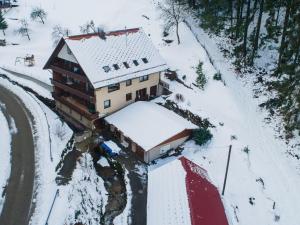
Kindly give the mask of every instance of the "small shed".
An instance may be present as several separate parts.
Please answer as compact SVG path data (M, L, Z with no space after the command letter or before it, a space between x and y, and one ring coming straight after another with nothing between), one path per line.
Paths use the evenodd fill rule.
M153 102L148 102L140 101L130 105L111 115L105 118L105 120L109 126L111 132L114 132L123 146L128 148L134 152L144 161L148 163L166 154L171 150L176 148L189 138L193 130L198 128L198 127L175 113Z

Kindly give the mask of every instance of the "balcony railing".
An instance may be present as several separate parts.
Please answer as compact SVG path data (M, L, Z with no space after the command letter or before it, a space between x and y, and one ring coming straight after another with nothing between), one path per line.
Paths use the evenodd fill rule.
M78 80L82 82L88 82L88 80L85 76L75 73L71 71L66 68L64 68L58 65L54 64L49 67L50 69L61 74L64 74Z
M95 93L90 92L86 92L83 88L77 85L73 84L66 84L65 82L52 79L51 78L51 82L54 86L59 88L63 90L81 98L89 102L95 103L95 101L96 101L94 96L91 95Z
M80 103L75 99L71 97L60 96L55 93L52 93L53 98L65 105L67 106L81 115L85 117L90 120L94 120L98 118L99 118L99 114L96 112L90 112L92 111L88 109L88 106L86 106Z

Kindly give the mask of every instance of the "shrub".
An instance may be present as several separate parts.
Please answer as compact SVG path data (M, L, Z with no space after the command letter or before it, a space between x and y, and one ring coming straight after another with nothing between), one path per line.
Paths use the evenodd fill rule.
M213 79L219 81L220 81L222 80L222 76L220 72L218 71L215 75L214 73Z
M200 61L196 69L196 72L198 76L196 80L196 82L199 88L204 89L205 85L206 85L207 81L205 74L203 72L203 62Z
M175 95L175 98L178 103L179 102L184 102L184 96L182 94L178 93Z
M193 139L197 145L201 145L199 146L206 144L213 136L209 130L204 128L200 128L196 130L195 130L193 134Z

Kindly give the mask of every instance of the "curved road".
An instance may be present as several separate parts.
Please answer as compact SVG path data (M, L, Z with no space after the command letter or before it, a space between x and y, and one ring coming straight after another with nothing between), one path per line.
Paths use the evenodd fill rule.
M27 110L19 99L12 93L0 85L0 101L5 104L6 108L3 113L6 117L10 116L14 119L18 132L14 135L12 137L11 173L6 190L6 196L2 212L0 216L0 225L28 225L32 211L31 203L32 201L35 169L34 152L34 144L30 121L33 125L33 121L31 115Z

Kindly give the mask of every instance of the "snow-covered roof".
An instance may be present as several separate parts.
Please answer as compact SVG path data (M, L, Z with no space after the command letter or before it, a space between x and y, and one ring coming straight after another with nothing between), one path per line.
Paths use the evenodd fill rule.
M215 224L220 225L228 225L228 223L224 208L217 188L210 182L206 171L191 161L184 157L179 158L158 168L149 171L148 178L147 225L163 224L182 225L211 225Z
M99 34L83 35L69 37L65 38L65 42L77 60L94 87L94 88L98 88L148 74L159 72L167 69L166 63L143 30L139 28L131 29L106 33L104 38L99 36Z
M139 101L130 105L111 115L105 118L107 122L113 125L123 132L125 136L129 137L133 141L136 143L146 151L151 149L179 133L187 129L196 129L197 126L188 121L169 110L152 102Z
M189 205L185 181L186 173L179 160L175 160L167 164L148 173L148 183L147 218L147 224L150 225L166 224L179 225L191 225L191 221Z

